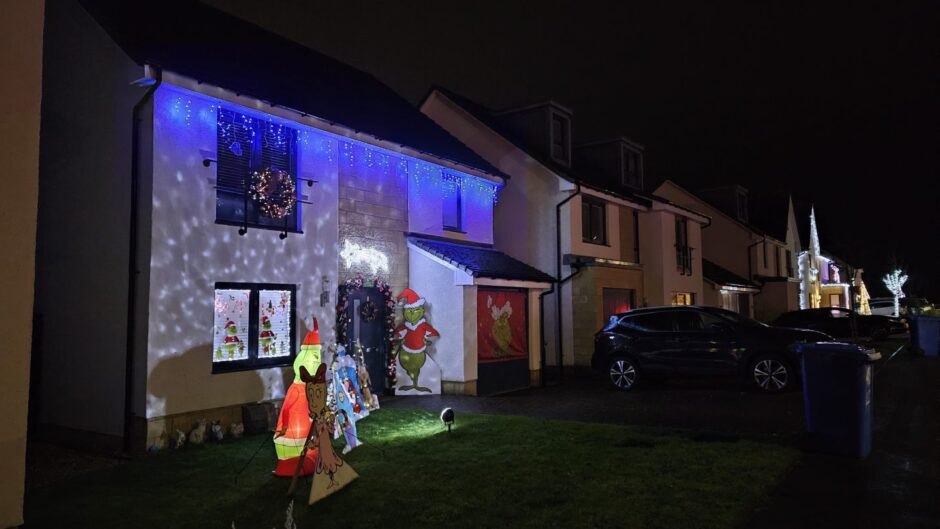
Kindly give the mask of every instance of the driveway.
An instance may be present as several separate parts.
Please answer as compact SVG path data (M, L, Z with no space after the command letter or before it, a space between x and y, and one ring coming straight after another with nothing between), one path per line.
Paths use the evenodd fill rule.
M795 439L803 429L802 398L800 392L789 392L778 395L761 395L734 380L701 382L674 380L642 384L628 393L609 388L602 376L584 370L566 369L564 382L499 396L479 397L446 395L436 396L404 396L383 400L383 406L438 410L449 406L456 411L458 419L460 412L519 415L556 419L650 426L697 431L709 434L755 436L779 436Z

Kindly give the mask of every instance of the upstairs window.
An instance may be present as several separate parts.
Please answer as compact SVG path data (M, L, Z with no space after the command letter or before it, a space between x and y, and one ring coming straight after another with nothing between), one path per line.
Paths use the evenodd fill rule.
M557 113L551 113L551 155L554 160L567 166L570 164L570 120L564 115Z
M212 366L213 373L253 369L290 364L293 357L296 314L296 285L288 284L220 283L215 284Z
M689 245L688 228L688 220L683 217L675 216L675 237L676 259L677 269L680 274L687 275L692 275L692 259L691 254L692 250Z
M736 197L737 215L739 220L747 224L749 218L748 213L748 198L746 192L739 190Z
M300 233L300 205L299 198L284 218L275 218L264 213L258 201L251 197L252 173L269 168L286 172L292 178L295 191L299 190L297 171L296 130L275 122L252 117L232 110L219 108L217 116L217 171L216 194L216 223Z
M462 208L461 185L460 178L452 175L444 174L442 180L442 213L443 229L451 231L462 231L463 225L462 220Z
M582 237L584 242L595 244L607 244L606 233L606 204L602 201L583 196L582 199Z
M627 147L622 147L622 181L623 185L639 189L643 187L642 160L641 154Z
M791 278L794 277L793 261L792 254L791 250L788 249L785 251L786 255L786 275Z

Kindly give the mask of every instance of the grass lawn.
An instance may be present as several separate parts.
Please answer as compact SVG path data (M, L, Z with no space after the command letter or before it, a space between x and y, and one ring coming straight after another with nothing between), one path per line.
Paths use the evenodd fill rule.
M682 436L633 427L483 415L458 415L455 430L448 435L433 412L387 408L360 422L360 437L366 442L345 458L361 477L342 491L310 507L306 504L310 483L303 482L295 496L294 517L300 527L382 528L387 527L598 527L695 528L736 526L764 500L780 475L799 455L792 447L749 441L695 441ZM288 480L271 476L275 451L268 435L157 454L30 491L27 496L26 527L90 527L219 528L264 529L284 526ZM234 477L260 445L262 450L235 483Z

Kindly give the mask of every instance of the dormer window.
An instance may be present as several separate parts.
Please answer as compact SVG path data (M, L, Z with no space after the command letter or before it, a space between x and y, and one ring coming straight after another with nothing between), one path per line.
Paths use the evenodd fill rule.
M622 184L637 189L642 189L643 183L642 158L640 153L623 145L621 150L622 154Z
M736 199L737 203L737 214L738 218L741 222L748 223L748 200L747 193L742 190L738 190Z
M565 165L570 165L570 121L568 117L556 112L551 112L551 155L554 160Z

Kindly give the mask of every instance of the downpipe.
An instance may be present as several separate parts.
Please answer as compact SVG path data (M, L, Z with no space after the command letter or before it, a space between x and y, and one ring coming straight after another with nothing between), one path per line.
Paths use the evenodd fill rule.
M559 381L563 380L564 367L563 362L563 334L562 311L562 299L561 292L563 284L580 272L580 268L565 278L562 278L562 260L561 237L561 210L563 206L581 194L581 185L575 184L575 191L570 195L556 205L556 277L558 281L556 289L556 322L557 328L556 337L556 342L558 362Z

